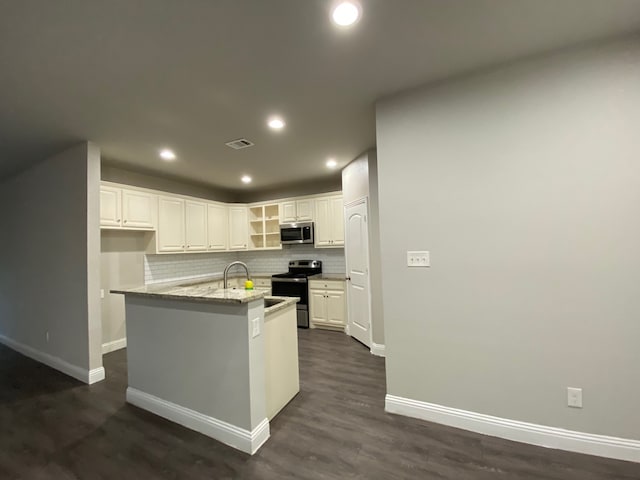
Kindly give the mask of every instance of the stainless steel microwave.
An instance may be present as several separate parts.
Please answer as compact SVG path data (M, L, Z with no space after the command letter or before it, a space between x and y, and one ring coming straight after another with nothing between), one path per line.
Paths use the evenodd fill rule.
M296 223L281 224L280 228L281 244L314 244L314 226L313 222L298 222Z

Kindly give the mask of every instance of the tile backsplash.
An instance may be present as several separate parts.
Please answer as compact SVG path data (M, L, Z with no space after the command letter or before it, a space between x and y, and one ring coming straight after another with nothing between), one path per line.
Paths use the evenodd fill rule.
M189 254L145 255L144 269L145 284L202 277L217 274L222 274L226 265L235 260L240 260L247 264L252 274L264 273L273 274L287 271L289 260L308 259L319 260L323 261L323 272L340 274L346 272L344 249L317 249L311 246L297 245L293 246L283 246L282 250L236 252Z
M280 250L239 252L238 259L246 263L252 273L279 273L288 271L288 262L292 260L309 259L323 261L323 272L341 274L346 272L345 262L344 249L317 249L311 246L301 245L286 245Z

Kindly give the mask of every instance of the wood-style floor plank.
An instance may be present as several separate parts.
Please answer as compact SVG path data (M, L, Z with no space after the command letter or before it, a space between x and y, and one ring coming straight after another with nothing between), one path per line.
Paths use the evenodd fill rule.
M299 329L301 392L271 423L271 439L252 457L125 403L127 377L125 349L104 356L107 380L92 386L87 386L0 345L0 479L106 480L111 479L253 479L257 480L294 479L302 480L337 479L415 479L496 480L553 479L561 480L640 479L640 465L530 446L384 413L385 379L384 360L373 356L359 343L340 333Z

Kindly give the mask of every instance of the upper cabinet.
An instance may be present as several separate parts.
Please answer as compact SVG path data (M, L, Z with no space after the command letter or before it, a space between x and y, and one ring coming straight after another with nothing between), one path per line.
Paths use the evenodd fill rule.
M313 221L313 207L314 199L303 199L301 200L294 200L281 203L281 223L291 223L301 221Z
M280 224L315 221L315 246L325 248L344 246L344 226L342 196L336 193L290 199L280 202L246 204L228 204L134 187L103 182L100 191L100 224L102 229L134 230L156 232L147 237L146 252L159 254L211 252L220 251L281 249Z
M185 249L185 202L182 198L160 196L158 202L158 207L159 211L158 216L157 251L168 253L183 252Z
M186 251L206 251L208 246L207 237L207 207L206 203L187 200L185 203L185 235Z
M100 193L100 223L101 227L121 227L122 223L121 218L121 195L122 189L104 186L101 186Z
M146 192L102 185L100 191L100 224L102 228L116 228L142 230L153 230L155 227L155 220L156 196Z
M208 204L207 209L208 251L223 251L228 249L228 232L229 228L228 209L226 205L212 204Z
M323 197L315 199L315 247L344 247L344 215L342 195L334 195L332 196Z
M246 250L248 247L248 228L247 207L235 205L229 207L229 250Z
M123 227L127 228L146 229L154 229L154 212L155 202L157 197L151 194L144 192L129 190L124 189L122 193L122 214Z
M267 204L263 205L256 205L249 207L248 211L249 217L249 249L277 249L282 248L280 237L280 233L279 208L278 204Z

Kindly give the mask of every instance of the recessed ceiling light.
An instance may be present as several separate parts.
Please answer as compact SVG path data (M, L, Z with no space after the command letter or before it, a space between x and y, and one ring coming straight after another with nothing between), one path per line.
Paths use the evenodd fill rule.
M335 159L331 158L327 160L326 165L327 167L332 169L336 167L337 165L337 163Z
M241 181L246 184L251 183L252 179L250 176L246 175L245 175L241 177Z
M361 9L359 4L353 1L343 1L336 5L332 11L331 17L334 23L339 26L344 27L352 25L358 21L361 15Z
M285 123L281 118L277 117L273 117L268 120L268 125L271 129L278 130L284 128L285 124Z
M175 154L172 150L168 149L164 149L160 151L160 157L165 160L171 161L176 159L176 155Z

